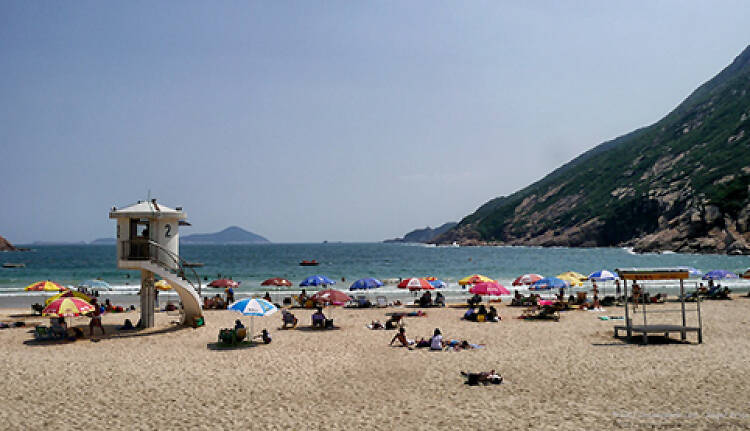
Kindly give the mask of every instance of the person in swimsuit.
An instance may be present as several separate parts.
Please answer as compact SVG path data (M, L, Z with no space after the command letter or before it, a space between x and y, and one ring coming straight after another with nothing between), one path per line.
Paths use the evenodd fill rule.
M101 330L103 335L107 335L102 325L101 320L101 310L96 298L91 300L91 305L95 308L91 313L91 320L89 325L90 329L90 336L93 336L93 330L95 326L99 327Z

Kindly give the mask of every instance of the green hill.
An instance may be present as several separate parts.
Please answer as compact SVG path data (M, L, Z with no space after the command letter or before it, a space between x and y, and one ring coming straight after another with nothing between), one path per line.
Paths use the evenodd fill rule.
M696 90L674 110L658 122L597 146L554 171L541 180L511 195L491 200L434 241L438 243L534 245L551 246L633 246L637 251L671 250L685 252L750 253L750 89L750 45L728 67Z

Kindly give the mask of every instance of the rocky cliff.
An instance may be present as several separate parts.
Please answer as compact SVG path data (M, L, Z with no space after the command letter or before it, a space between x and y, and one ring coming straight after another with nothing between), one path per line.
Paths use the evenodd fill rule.
M436 243L532 245L551 246L632 246L637 251L662 251L750 254L750 46L726 68L695 91L673 111L656 123L595 147L533 184L509 196L493 199L465 218L454 228L435 239Z
M18 249L12 244L4 238L5 237L0 236L0 251L17 251Z
M427 243L457 225L457 222L449 222L433 229L429 227L429 226L423 229L417 229L408 233L402 238L391 239L382 241L386 243Z

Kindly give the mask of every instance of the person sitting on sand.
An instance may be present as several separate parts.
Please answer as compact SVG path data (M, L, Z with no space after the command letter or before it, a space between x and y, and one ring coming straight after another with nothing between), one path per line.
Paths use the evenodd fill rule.
M263 343L266 344L270 344L272 340L271 336L270 335L266 329L263 329L260 334L253 337L253 339L257 339L258 338L262 339Z
M476 313L474 309L474 306L469 306L463 317L463 319L470 321L476 321Z
M316 312L312 314L312 327L317 327L324 328L325 324L326 317L323 313L321 307L317 307Z
M245 328L241 321L242 320L237 319L235 322L235 326L234 328L235 330L243 328Z
M218 294L216 294L213 300L213 302L214 308L219 309L224 309L226 308L226 304L223 298Z
M300 294L298 297L298 301L300 305L300 306L304 307L306 302L307 302L308 297L305 289L302 289Z
M429 291L425 291L422 295L419 300L419 305L422 307L428 307L432 305L432 299L431 294Z
M264 297L263 295L263 299L269 302L272 302L272 299L269 292L267 291L266 290Z
M283 324L282 329L286 329L289 324L292 328L296 327L298 320L292 313L285 309L282 309L282 318Z
M490 306L487 315L487 321L494 322L501 320L500 316L498 315L497 311L494 306Z
M444 296L439 292L437 292L436 295L434 303L438 306L445 307L445 305L446 305Z
M430 341L430 349L433 350L442 350L444 346L443 343L443 338L441 332L439 328L435 328L433 336Z
M51 331L53 335L57 338L65 338L67 334L67 326L64 317L50 318Z
M487 320L487 312L486 308L484 304L480 304L477 313L477 320L479 320L479 316L483 316L484 320Z
M405 332L405 328L401 327L398 332L392 339L389 345L393 345L394 341L398 340L404 348L405 347L406 347L411 350L413 348L409 347L415 342L412 340L410 340L406 338Z

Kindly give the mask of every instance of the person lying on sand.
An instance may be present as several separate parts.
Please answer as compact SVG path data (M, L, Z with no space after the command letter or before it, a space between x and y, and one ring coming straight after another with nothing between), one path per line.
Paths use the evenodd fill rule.
M468 379L467 380L466 384L472 385L476 385L480 383L484 385L491 384L501 384L503 380L502 376L494 370L487 372L473 373L461 371L460 374Z
M446 346L446 350L450 350L453 349L453 351L469 350L485 348L485 344L476 344L470 343L466 340L461 341L455 340L451 340Z
M394 341L398 340L401 344L403 347L407 347L409 350L413 350L412 349L411 345L413 345L415 341L407 339L405 335L405 328L401 327L398 332L392 339L389 345L393 345Z
M385 329L385 328L382 323L378 320L375 320L370 323L371 324L365 325L369 328L367 329L376 330Z

